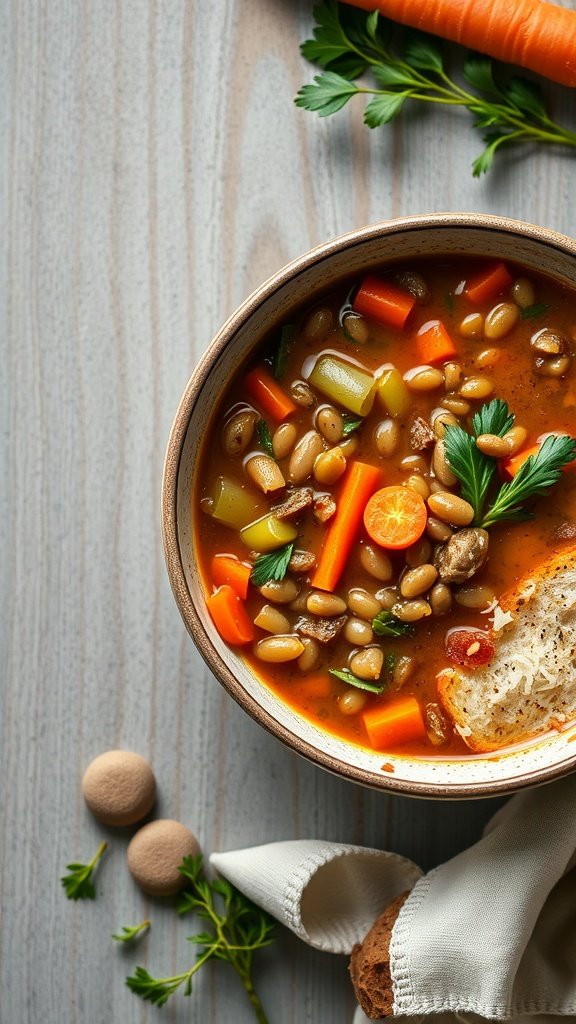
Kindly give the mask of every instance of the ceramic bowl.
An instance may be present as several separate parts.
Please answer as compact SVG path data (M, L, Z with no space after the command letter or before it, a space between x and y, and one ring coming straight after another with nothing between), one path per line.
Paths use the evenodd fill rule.
M221 328L194 370L177 411L168 444L163 484L163 529L166 560L172 588L187 629L213 673L235 700L257 721L281 741L316 764L344 778L382 790L424 797L455 798L496 795L556 778L576 768L576 725L561 733L556 732L500 754L462 758L411 758L369 751L323 731L282 702L219 637L205 609L202 584L196 564L191 502L200 449L211 428L211 415L237 368L273 325L288 321L294 307L350 277L394 261L433 256L477 255L492 258L509 258L576 288L576 242L557 233L524 223L483 215L447 214L403 219L374 225L345 235L317 247L284 267L250 296Z

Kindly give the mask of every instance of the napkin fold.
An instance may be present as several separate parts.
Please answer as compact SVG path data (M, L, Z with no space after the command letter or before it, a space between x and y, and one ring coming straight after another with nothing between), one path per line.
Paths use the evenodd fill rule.
M422 1015L439 1014L434 1024L445 1024L462 1014L500 1020L576 1016L576 775L543 787L522 792L500 809L477 844L425 875L410 861L393 853L315 840L286 841L233 852L212 854L211 864L257 904L266 909L310 945L332 953L350 953L354 944L361 941L380 912L402 891L412 890L394 924L389 948L394 1018L407 1017L412 1024ZM368 1020L359 1008L353 1024L363 1024Z

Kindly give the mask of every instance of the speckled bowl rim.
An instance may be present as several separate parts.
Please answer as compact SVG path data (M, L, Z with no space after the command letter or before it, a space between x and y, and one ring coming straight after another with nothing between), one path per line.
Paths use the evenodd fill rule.
M224 350L259 305L304 271L334 254L353 250L367 241L400 233L430 229L478 228L533 240L576 259L576 241L555 231L526 222L491 215L468 213L437 213L399 218L374 224L343 234L315 247L288 263L253 292L228 319L217 333L193 370L176 413L169 437L162 480L162 525L164 552L170 581L176 602L187 629L209 668L227 691L253 719L288 747L315 764L340 777L380 791L430 799L452 799L494 797L563 777L576 768L576 743L574 754L564 760L509 778L490 779L482 782L446 784L399 779L387 774L380 775L355 766L318 749L280 723L246 691L214 647L197 612L187 584L178 533L177 508L178 480L181 457L191 415L202 388Z

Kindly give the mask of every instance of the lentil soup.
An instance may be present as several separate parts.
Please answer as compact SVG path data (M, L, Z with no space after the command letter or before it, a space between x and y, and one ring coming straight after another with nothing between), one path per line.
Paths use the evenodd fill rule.
M568 456L549 495L530 497L521 507L534 517L517 521L490 519L502 482L515 480L523 464L552 448L545 436L574 433L576 402L576 309L573 292L548 278L510 264L473 260L429 260L362 277L294 312L291 322L273 330L229 388L214 415L198 473L193 512L199 561L209 610L224 640L240 650L258 678L300 713L331 732L361 746L427 757L465 754L469 750L438 700L437 673L457 663L469 668L489 662L493 652L498 600L524 573L576 538L576 477ZM489 482L476 504L459 471L455 448L458 437Z

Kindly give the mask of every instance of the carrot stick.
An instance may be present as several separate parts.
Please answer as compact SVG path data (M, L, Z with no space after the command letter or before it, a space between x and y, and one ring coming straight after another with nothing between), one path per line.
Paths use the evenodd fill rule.
M212 559L211 568L211 576L213 584L217 588L223 585L229 585L242 599L246 600L251 572L251 566L242 562L237 558L223 554L218 554Z
M516 64L568 86L576 86L576 11L559 7L543 0L477 0L347 0L352 4L366 10L377 10L385 17L460 44L505 62Z
M362 716L371 746L378 751L412 740L420 739L426 736L425 724L420 704L414 696L407 696L389 702L383 705L378 705L365 712Z
M232 645L241 645L249 643L254 639L254 630L253 625L239 596L229 585L223 585L206 599L206 604L215 625L223 640Z
M376 488L380 479L380 471L377 467L359 462L354 462L344 477L337 504L337 511L325 537L322 553L312 580L312 587L330 592L334 590L343 571L350 551L360 527L367 500Z
M419 357L423 363L428 364L453 359L457 354L456 346L442 321L428 321L417 333L415 341Z
M371 539L380 546L393 550L401 550L410 546L420 538L426 526L427 518L427 509L422 497L412 489L401 486L389 486L379 490L371 496L364 510L364 525Z
M416 302L415 297L387 281L369 274L362 283L352 304L355 311L363 315L371 318L387 326L402 329Z
M490 301L512 284L512 277L502 262L493 264L485 268L468 283L465 289L465 295L470 301L480 304Z
M244 382L246 389L255 402L260 406L265 413L277 420L281 420L287 417L296 410L296 406L274 379L263 367L257 367L246 375Z

